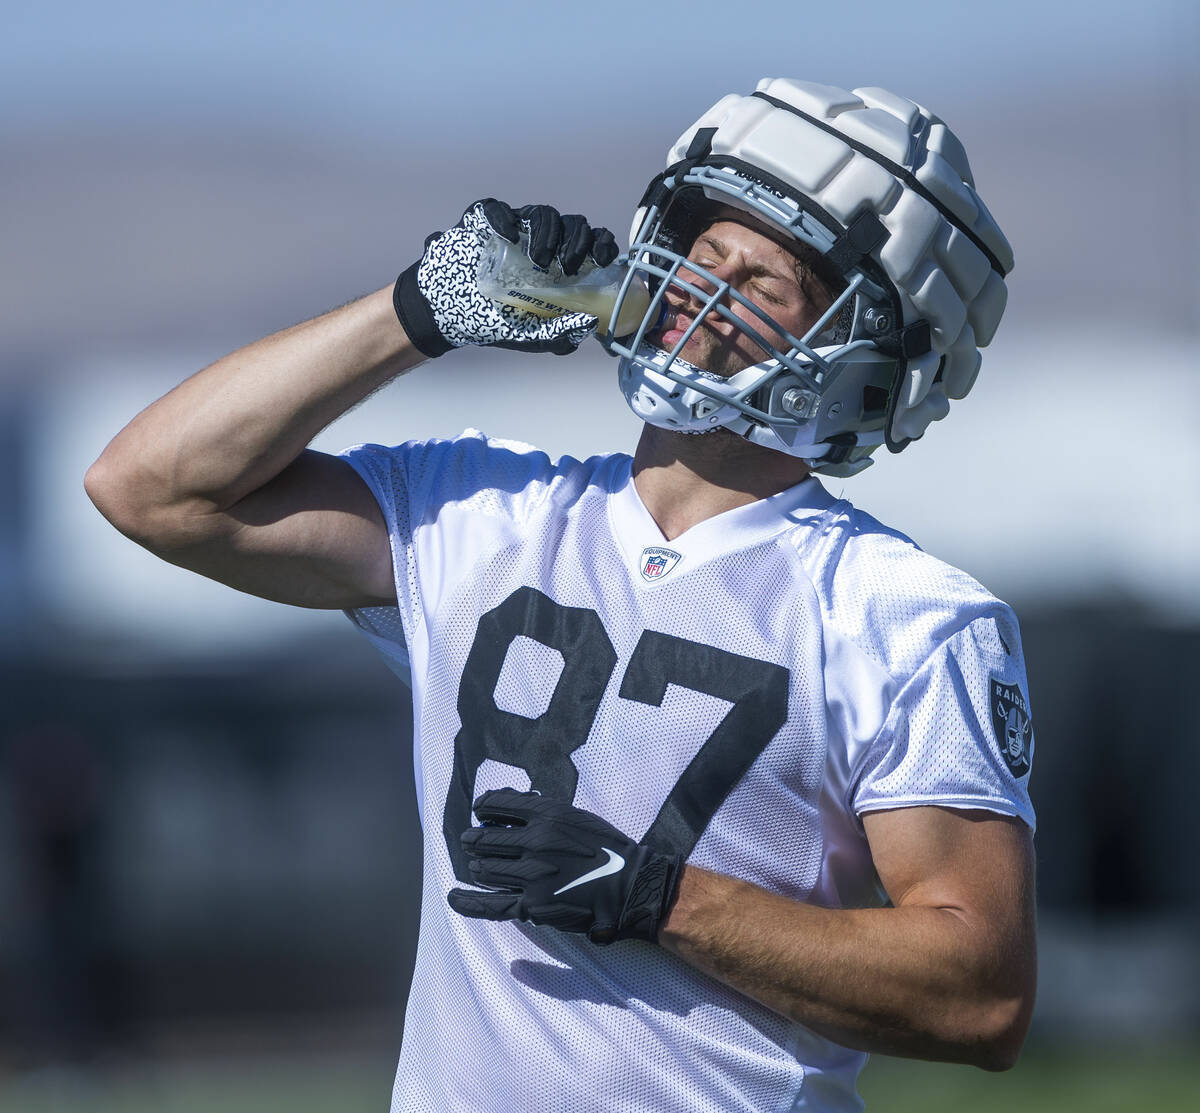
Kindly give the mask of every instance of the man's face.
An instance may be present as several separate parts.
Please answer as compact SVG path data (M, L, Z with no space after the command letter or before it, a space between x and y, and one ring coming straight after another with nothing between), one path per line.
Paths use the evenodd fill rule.
M813 303L805 293L798 276L796 257L781 243L735 219L718 219L698 236L687 258L734 288L793 335L802 337L828 305ZM769 357L767 353L729 321L711 312L679 353L687 362L726 378ZM654 338L659 346L671 351L704 304L674 285L667 290L668 314ZM780 334L770 329L741 304L727 298L724 304L775 345L787 347ZM712 292L713 286L707 279L683 266L678 273L682 279L702 290Z

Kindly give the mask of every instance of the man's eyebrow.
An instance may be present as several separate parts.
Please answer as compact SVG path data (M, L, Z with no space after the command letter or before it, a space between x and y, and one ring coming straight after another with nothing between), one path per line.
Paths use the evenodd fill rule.
M752 266L751 270L754 275L778 279L782 281L790 282L798 285L796 273L793 271L780 271L765 264L758 263Z
M752 274L756 276L767 277L798 284L797 273L781 271L761 262L752 265L750 269ZM728 255L728 248L724 241L707 231L698 236L698 240L708 242L722 255Z

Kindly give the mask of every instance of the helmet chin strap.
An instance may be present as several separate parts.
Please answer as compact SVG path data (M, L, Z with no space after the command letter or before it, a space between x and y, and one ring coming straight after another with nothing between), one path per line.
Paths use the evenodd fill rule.
M730 378L717 375L646 342L638 348L638 361L621 360L621 387L632 410L649 425L672 432L696 437L723 430L740 439L800 459L817 472L841 477L853 475L870 465L870 454L882 440L882 432L856 434L852 443L837 444L827 441L796 443L808 437L792 433L777 424L760 420L741 410L729 397L760 381L765 384L772 372L787 366L774 357L743 369ZM831 362L825 373L834 372L844 357L863 345L859 343L814 350L815 354ZM794 404L802 408L806 401L799 397ZM803 386L796 393L810 394ZM668 370L683 379L680 383Z
M782 366L777 359L771 358L740 370L731 376L722 376L702 368L653 344L643 343L638 351L637 364L622 363L622 388L632 409L649 424L668 430L696 435L709 433L723 428L740 437L756 440L751 434L758 423L742 412L731 396L739 394L750 385L769 376Z
M699 428L685 428L672 430L688 436L706 436L724 431L737 435L741 435L729 427L729 423L742 416L735 410L726 421ZM691 377L709 383L724 385L728 380L724 377L713 373L681 359L676 359L673 363L680 363ZM664 357L669 358L669 353L663 352ZM681 389L688 389L681 384Z

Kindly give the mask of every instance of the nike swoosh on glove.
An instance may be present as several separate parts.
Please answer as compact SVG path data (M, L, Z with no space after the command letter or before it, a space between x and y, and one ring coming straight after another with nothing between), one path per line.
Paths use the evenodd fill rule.
M471 880L489 891L456 888L448 891L448 904L461 915L492 920L515 919L588 936L593 943L606 944L626 937L654 941L676 893L683 856L664 854L634 841L597 815L540 794L505 788L482 793L474 802L474 812L484 825L467 829L460 841L470 860Z
M557 258L565 274L574 275L589 256L599 267L609 265L619 253L611 231L591 227L582 215L562 215L548 205L533 205L515 209L490 197L470 205L456 226L427 238L423 257L400 274L394 289L394 307L410 341L425 355L434 358L456 347L476 345L564 355L573 352L597 324L597 317L578 312L548 319L490 300L478 289L477 278L480 260L488 240L497 235L517 245L523 232L528 233L528 254L534 263L545 270Z

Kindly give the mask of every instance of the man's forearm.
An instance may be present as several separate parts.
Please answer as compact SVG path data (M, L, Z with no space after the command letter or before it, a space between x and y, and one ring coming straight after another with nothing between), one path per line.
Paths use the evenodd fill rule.
M1024 1006L1020 993L1004 981L987 957L988 943L979 938L979 930L951 910L925 906L853 910L832 910L789 900L746 882L690 867L685 869L675 904L659 935L660 944L711 976L844 1046L902 1056L969 1063L997 1070L1011 1065L1024 1033Z
M225 509L269 481L298 456L320 430L399 373L424 359L411 345L395 317L390 286L343 307L239 349L196 374L139 414L109 445L97 468L120 467L123 497L145 508L192 503L199 512Z

